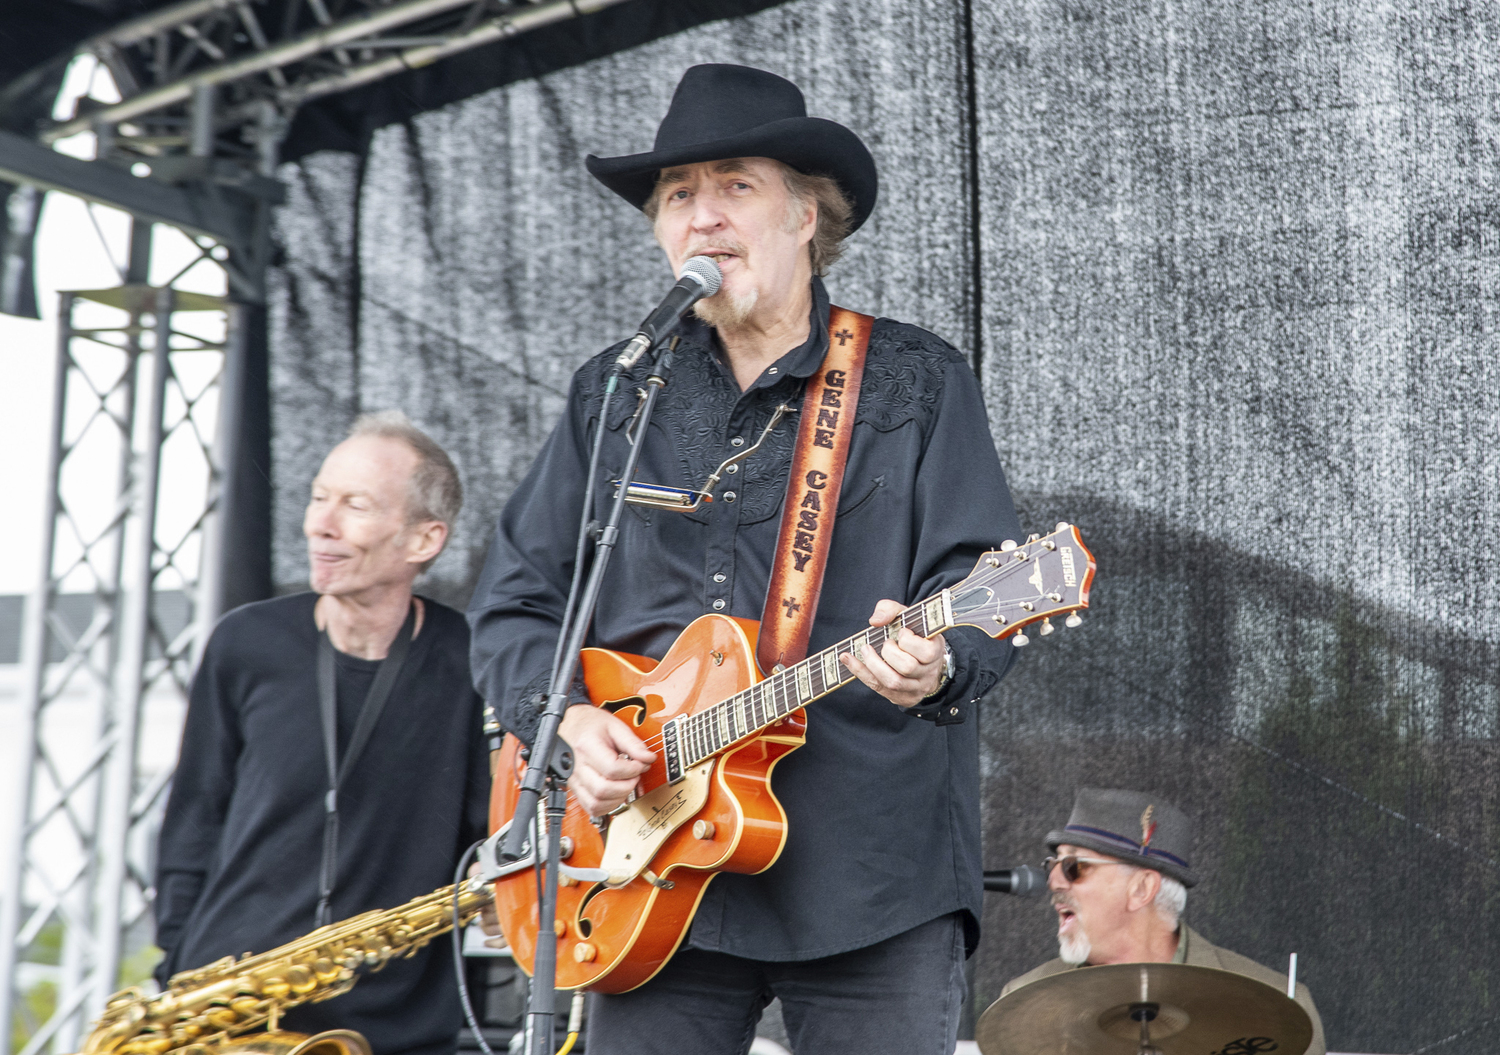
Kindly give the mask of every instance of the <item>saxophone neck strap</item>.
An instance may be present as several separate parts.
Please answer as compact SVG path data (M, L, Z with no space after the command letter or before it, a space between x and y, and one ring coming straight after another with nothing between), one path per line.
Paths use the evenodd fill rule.
M830 311L828 352L818 371L806 384L773 567L760 625L757 659L764 675L801 661L806 656L834 528L834 520L849 451L873 318L835 306Z
M325 820L316 927L332 922L331 903L337 864L338 822L338 789L351 771L368 743L407 657L414 634L417 609L414 599L402 625L379 667L362 705L342 761L338 757L337 730L337 679L335 650L325 629L319 633L317 678L321 723L329 788L325 798Z

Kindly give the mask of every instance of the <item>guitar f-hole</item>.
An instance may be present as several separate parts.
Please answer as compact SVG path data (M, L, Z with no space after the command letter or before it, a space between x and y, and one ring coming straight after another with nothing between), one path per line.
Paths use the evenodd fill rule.
M635 727L642 726L647 714L646 702L643 697L635 696L603 703L600 708L613 714Z
M594 885L580 901L575 917L576 928L580 936L586 939L592 935L593 923L585 914L592 900L599 894L611 888L606 884L600 883Z

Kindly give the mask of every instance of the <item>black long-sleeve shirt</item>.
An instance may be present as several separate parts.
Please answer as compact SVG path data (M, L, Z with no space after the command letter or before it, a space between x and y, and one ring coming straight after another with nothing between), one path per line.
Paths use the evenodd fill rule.
M316 678L318 634L313 613L316 595L309 593L248 605L228 614L216 628L194 681L178 767L161 832L157 884L158 944L167 952L161 976L250 951L263 952L300 938L316 928L327 777ZM480 703L469 681L467 628L460 613L425 599L425 618L369 742L339 790L339 854L332 906L334 920L396 906L451 882L460 853L487 829L488 779ZM343 1027L365 1033L377 1055L451 1052L462 1023L446 936L416 954L361 977L351 992L326 1002L303 1005L282 1016L282 1028L308 1033ZM341 758L379 664L337 652L336 671L339 751Z
M689 935L690 945L760 960L807 960L869 945L946 913L967 911L971 947L976 940L982 893L976 725L970 704L999 680L1014 649L961 627L946 634L958 665L954 679L933 701L907 714L857 682L808 707L807 744L778 763L771 782L789 817L788 840L779 861L759 876L723 874L710 883ZM874 325L826 574L809 648L816 652L866 627L878 599L915 603L966 577L983 550L1021 536L974 375L958 352L928 331L882 319ZM588 643L659 659L688 622L709 612L759 619L774 555L798 420L794 415L714 490L715 501L690 514L629 507L603 588ZM526 698L545 687L572 567L589 446L615 349L590 360L575 376L566 413L503 513L469 611L476 682L510 729L529 742L539 715ZM643 449L636 481L697 489L723 459L755 442L779 402L800 403L803 386L826 354L829 307L821 282L814 280L811 334L742 393L709 329L694 319L684 321L674 374L664 390ZM626 456L625 432L646 367L638 366L622 383L610 411L595 508L602 519Z

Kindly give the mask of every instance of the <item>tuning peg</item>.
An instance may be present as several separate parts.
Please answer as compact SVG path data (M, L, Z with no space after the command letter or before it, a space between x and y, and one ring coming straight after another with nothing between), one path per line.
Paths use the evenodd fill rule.
M1011 639L1013 646L1018 648L1027 646L1030 642L1029 637L1023 632L1014 635Z
M1017 544L1014 540L1007 539L1002 542L1000 547L1001 551L1006 552L1012 551L1016 548Z
M1075 628L1083 623L1082 617L1075 612L1066 617L1065 624L1068 628Z
M1051 623L1049 618L1043 618L1039 632L1041 636L1047 636L1053 633L1055 629Z
M1060 522L1057 523L1055 530L1060 532L1068 529L1072 526L1067 522Z

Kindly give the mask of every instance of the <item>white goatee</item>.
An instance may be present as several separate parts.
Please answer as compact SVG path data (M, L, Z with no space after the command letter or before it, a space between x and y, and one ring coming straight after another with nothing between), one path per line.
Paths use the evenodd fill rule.
M715 328L734 327L742 324L748 320L758 300L758 289L735 293L725 290L714 296L700 301L694 306L694 312L703 322Z
M1066 935L1059 935L1059 955L1064 962L1074 966L1086 963L1091 952L1091 942L1087 935L1075 921L1073 932Z

